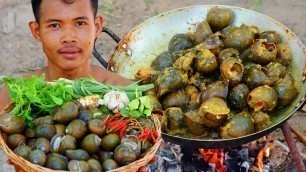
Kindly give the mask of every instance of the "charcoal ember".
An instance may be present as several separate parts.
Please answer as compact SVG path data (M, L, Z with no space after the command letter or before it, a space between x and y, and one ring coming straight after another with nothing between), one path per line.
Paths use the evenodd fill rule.
M155 163L146 166L151 170L149 171L169 172L182 172L180 171L189 172L211 172L216 171L215 164L210 164L203 159L198 149L187 147L182 146L167 142L166 142L161 145L159 150L157 153L157 159ZM265 139L260 139L235 148L224 149L224 164L228 172L240 172L255 171L260 169L256 165L256 161L259 151L263 148L266 141ZM267 171L271 168L269 156L264 154L263 159L263 166L261 171Z
M248 161L249 159L249 152L247 148L244 148L239 151L240 156L243 161Z
M216 170L212 167L202 159L202 157L198 150L199 149L193 149L189 147L182 147L183 156L182 159L182 163L183 171L186 172L193 172L197 171L198 172L215 171Z
M249 157L256 158L258 153L259 146L256 141L253 141L243 146L250 151L248 153L249 155Z
M180 162L183 155L182 150L180 145L175 145L177 144L170 143L170 146L171 150L175 157L178 162Z
M240 172L248 172L250 168L250 164L246 161L244 161L241 165Z
M169 172L180 172L182 171L181 164L181 150L179 145L176 145L172 143L165 142L163 145L162 143L159 150L157 153L157 162L155 165L149 166L150 170L150 171Z
M240 155L242 154L239 153L241 148L236 148L238 149L233 149L229 151L226 151L225 156L225 164L227 168L228 172L233 172L240 171L240 167L243 162L243 161Z
M159 171L159 166L160 158L159 154L160 156L160 150L161 149L157 150L156 154L157 156L156 161L152 163L146 165L147 169L150 169L148 170L153 172L154 171Z

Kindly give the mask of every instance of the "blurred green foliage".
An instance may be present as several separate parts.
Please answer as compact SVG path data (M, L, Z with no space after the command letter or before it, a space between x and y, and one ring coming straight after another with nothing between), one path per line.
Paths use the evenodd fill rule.
M254 0L253 10L258 11L260 11L260 5L262 4L262 0Z
M144 0L146 4L149 4L154 2L154 0Z
M103 2L99 2L99 4L98 11L104 14L104 15L111 16L113 17L112 13L116 8L115 6L109 3Z

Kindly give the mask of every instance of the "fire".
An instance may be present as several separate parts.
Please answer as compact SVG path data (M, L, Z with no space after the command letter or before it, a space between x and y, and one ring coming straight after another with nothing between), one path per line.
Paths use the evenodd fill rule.
M260 146L258 151L257 158L255 160L255 165L258 169L258 171L263 171L264 164L264 160L268 158L269 158L270 154L270 149L268 145L270 140L271 140L271 135L270 135L263 137L263 139L259 141L263 142L262 143L262 146Z
M263 160L264 150L260 150L257 156L257 160L256 165L260 171L262 171L263 165Z
M221 172L227 172L227 169L224 163L224 149L199 149L199 151L204 161L211 165L215 167L216 171Z
M260 150L257 156L257 161L255 165L258 167L259 171L263 171L264 163L263 164L264 159L269 158L270 152L270 148L267 146L264 147L264 148Z
M265 153L265 157L269 157L270 155L270 147L267 146L267 147L264 152Z
M252 171L265 171L269 170L269 164L267 164L267 159L269 158L270 154L270 150L271 142L269 145L269 143L271 139L271 135L268 135L258 140L251 142L247 145L243 145L241 151L240 149L239 153L240 158L244 155L250 156L242 161L241 160L237 161L237 156L234 155L236 154L232 154L233 157L229 157L232 161L237 163L236 166L231 166L234 164L226 164L230 162L228 161L225 162L225 154L230 155L225 152L229 150L227 149L199 149L199 151L204 162L210 165L215 171L220 172L225 172L230 171L238 167L241 170L249 170L251 164L251 167ZM245 154L240 154L243 149L248 153ZM250 159L255 158L255 160L253 161ZM231 150L230 148L229 151Z

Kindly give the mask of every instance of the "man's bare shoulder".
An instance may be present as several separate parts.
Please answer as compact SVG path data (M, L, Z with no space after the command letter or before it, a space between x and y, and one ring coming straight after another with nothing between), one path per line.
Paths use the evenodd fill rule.
M98 81L102 83L107 83L113 85L128 85L132 83L133 83L133 81L129 79L123 77L118 74L115 73L111 71L109 71L103 68L96 66L92 65L93 73L93 77Z
M4 109L8 104L9 104L11 100L9 95L7 86L2 86L4 87L0 88L0 114Z

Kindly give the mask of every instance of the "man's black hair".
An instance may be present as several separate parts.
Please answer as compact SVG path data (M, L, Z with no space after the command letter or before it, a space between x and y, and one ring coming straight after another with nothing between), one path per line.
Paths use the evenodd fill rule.
M40 8L42 0L31 0L32 7L35 18L35 20L39 23L40 16L39 15ZM91 2L92 7L94 14L95 17L97 14L98 4L98 0L90 0ZM68 4L70 4L74 2L74 0L64 0L62 1Z

